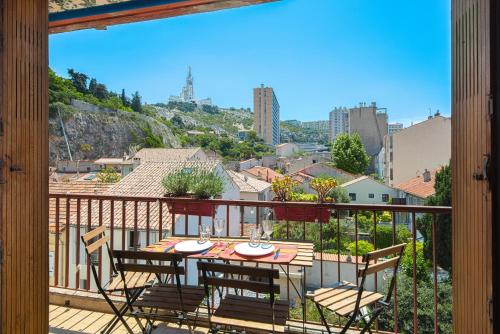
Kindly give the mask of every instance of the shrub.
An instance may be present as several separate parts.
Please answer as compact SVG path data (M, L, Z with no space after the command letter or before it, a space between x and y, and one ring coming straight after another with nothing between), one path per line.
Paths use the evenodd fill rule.
M217 197L221 195L224 189L224 182L222 178L214 172L209 172L201 171L194 174L192 185L192 191L195 197L201 199L208 199Z
M121 175L111 168L104 168L97 174L97 178L98 182L103 183L115 183L121 180Z
M393 245L393 230L391 226L377 226L377 232L376 241L377 249L389 247L389 246ZM411 232L405 226L401 225L396 225L396 239L394 244L406 243L411 237ZM370 231L370 236L371 240L374 240L374 231L373 226Z
M172 196L185 196L190 192L192 184L193 175L193 171L183 170L178 171L174 172L167 175L163 178L162 183L167 195Z
M424 245L420 242L416 242L416 278L418 282L430 282L430 275L429 268L430 270L430 265L429 261L425 258L424 251ZM405 248L403 256L401 260L401 265L402 273L409 277L413 277L413 246L410 242Z
M354 255L362 256L374 250L374 246L370 242L363 240L359 240L358 243L358 252L356 255L356 242L353 242L349 243L348 248L351 254Z
M327 195L336 187L337 183L335 179L330 177L318 177L313 179L310 183L310 187L316 191L317 192L317 196L318 202L323 203L326 199Z
M297 184L297 182L292 179L292 178L288 176L284 176L283 178L276 178L272 183L272 189L279 201L290 201L291 199L291 195L294 188Z

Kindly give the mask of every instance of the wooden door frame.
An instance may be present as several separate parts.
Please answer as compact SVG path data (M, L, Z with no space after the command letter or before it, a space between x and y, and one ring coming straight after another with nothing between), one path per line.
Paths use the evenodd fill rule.
M497 1L491 1L491 18L490 22L491 38L491 91L493 104L492 115L492 136L491 140L492 148L492 157L491 171L489 174L492 193L493 212L492 213L492 229L493 233L492 237L493 291L493 299L491 304L493 308L491 315L493 323L494 332L500 332L500 226L498 222L500 222L500 144L500 21L492 18L500 18L500 3Z

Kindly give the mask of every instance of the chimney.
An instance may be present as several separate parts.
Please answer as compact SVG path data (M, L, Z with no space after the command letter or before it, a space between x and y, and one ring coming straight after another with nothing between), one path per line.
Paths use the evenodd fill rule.
M424 182L430 182L431 180L431 174L429 170L425 169L425 172L424 170L423 176Z

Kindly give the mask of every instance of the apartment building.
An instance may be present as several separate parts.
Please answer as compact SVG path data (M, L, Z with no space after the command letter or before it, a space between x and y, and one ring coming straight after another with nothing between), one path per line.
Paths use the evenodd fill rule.
M378 154L383 146L384 137L388 132L388 117L386 112L379 112L384 109L379 109L374 101L371 104L361 103L357 106L349 109L344 107L340 108L334 108L330 113L330 138L333 142L339 134L346 133L351 134L358 133L365 148L368 154L373 158Z
M280 140L280 107L276 96L273 89L274 88L261 86L253 89L254 101L254 129L259 137L263 139L266 144L273 145L279 144Z
M385 179L387 184L391 186L399 184L420 175L426 170L433 170L450 163L451 155L451 118L444 117L438 114L424 121L413 125L391 135L387 135L384 142L385 152Z
M388 134L390 135L395 133L403 129L404 127L405 126L401 123L389 123L388 126Z
M329 137L331 141L334 141L339 134L345 133L349 133L349 109L343 107L337 108L336 106L329 114Z

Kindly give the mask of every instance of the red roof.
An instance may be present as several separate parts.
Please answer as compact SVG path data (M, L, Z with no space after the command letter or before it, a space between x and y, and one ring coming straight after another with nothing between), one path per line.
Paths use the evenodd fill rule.
M247 173L259 179L263 180L267 182L273 182L275 178L281 178L284 176L283 175L271 169L271 168L259 166L254 166L254 167L242 171L243 173Z
M441 169L441 166L440 168L430 171L431 176L430 181L424 181L423 175L420 175L415 178L403 182L395 187L406 192L412 195L417 196L424 199L435 194L435 173Z

